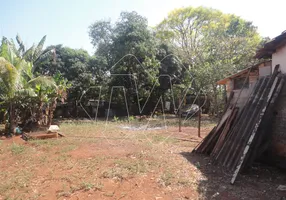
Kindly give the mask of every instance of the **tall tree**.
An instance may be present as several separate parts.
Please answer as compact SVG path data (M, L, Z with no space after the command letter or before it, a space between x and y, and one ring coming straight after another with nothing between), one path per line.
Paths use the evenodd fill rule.
M93 44L96 49L95 55L104 57L108 64L107 70L112 74L118 74L116 75L111 75L109 82L110 89L114 86L122 86L126 89L128 104L131 107L139 102L144 102L148 96L151 89L157 80L157 76L159 72L159 63L156 57L156 44L154 36L152 32L149 28L147 19L134 12L122 12L119 19L115 24L111 24L108 22L98 21L91 25L89 33ZM117 91L113 91L118 98L116 99L122 103L123 103L124 99L121 92ZM138 113L139 109L133 109L133 111ZM102 50L103 46L107 52ZM137 95L141 97L137 100Z
M261 41L261 38L257 32L256 27L253 26L251 22L246 21L237 16L223 13L217 10L203 7L195 8L191 7L176 9L169 14L167 18L160 23L157 28L157 36L161 41L169 43L172 47L177 55L189 66L189 70L195 79L196 86L196 90L203 89L212 94L215 107L217 107L217 93L218 88L215 83L222 78L236 72L241 69L246 67L253 62L253 57L257 47Z

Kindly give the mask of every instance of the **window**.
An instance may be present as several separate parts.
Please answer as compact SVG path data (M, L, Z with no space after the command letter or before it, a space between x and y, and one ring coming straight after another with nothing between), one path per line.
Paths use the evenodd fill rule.
M237 90L242 89L244 85L244 88L249 88L249 79L246 77L238 77L239 78L235 78L233 81L234 84L234 88L232 89ZM246 83L245 80L246 78L247 78Z

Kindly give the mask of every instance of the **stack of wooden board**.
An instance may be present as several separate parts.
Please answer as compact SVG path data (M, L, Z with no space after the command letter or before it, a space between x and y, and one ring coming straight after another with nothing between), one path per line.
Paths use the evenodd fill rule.
M223 166L233 172L233 177L230 183L234 183L237 176L240 171L245 169L253 163L253 161L265 151L267 146L265 143L270 142L269 137L271 134L271 119L273 116L274 105L284 84L285 77L281 73L279 70L279 66L276 66L272 75L271 76L261 77L257 82L245 105L237 117L238 110L234 105L230 105L226 111L218 124L200 144L194 150L194 152L210 155L213 162L222 166Z

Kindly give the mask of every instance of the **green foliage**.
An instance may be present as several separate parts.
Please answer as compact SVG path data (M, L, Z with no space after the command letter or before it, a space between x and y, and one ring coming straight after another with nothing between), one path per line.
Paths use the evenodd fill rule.
M188 68L195 80L193 86L197 91L202 90L209 94L213 102L217 102L217 99L220 88L216 84L217 81L225 77L251 65L254 61L253 59L256 49L261 42L261 38L257 32L257 28L253 26L251 22L246 21L237 16L229 14L225 14L217 10L209 8L201 7L195 8L191 7L187 7L173 10L157 27L157 36L160 41L169 44L174 51L182 60Z
M69 93L66 99L71 102L79 99L85 89L86 90L91 86L97 84L101 85L101 82L104 78L104 72L100 69L105 66L103 62L95 57L91 57L86 51L81 49L77 50L66 47L62 47L60 44L56 46L50 46L44 51L49 51L55 48L56 56L56 63L52 57L46 57L42 58L37 62L36 73L51 76L60 76L65 79L69 82Z
M133 116L129 116L128 121L134 121L135 119L135 117Z
M55 102L58 97L65 98L65 93L68 86L66 82L62 77L58 76L54 78L49 76L45 76L33 73L34 65L36 61L42 56L42 50L46 37L44 36L37 46L33 46L26 51L21 39L18 34L16 38L19 45L18 50L12 39L11 41L10 41L3 37L0 49L0 87L1 95L0 97L2 106L4 106L8 112L10 133L13 133L16 126L20 119L24 123L28 119L36 114L36 119L37 121L41 120L42 108L45 103L48 105Z
M11 150L12 154L17 155L24 153L24 152L26 148L25 146L16 144L17 143L13 143L11 146Z
M118 21L114 25L107 21L98 21L92 24L89 28L90 29L89 34L93 44L96 49L95 56L103 58L106 62L106 72L117 75L108 76L104 83L108 83L109 88L106 92L110 93L113 86L124 86L125 90L124 92L117 90L113 90L113 96L117 97L116 101L117 101L119 105L125 105L125 96L130 107L138 104L137 94L139 98L139 102L145 102L153 85L158 85L157 77L159 73L160 62L157 60L156 55L157 51L155 38L153 33L148 27L147 19L134 12L122 12ZM135 114L134 109L130 109L131 112ZM139 110L136 111L138 114Z
M119 117L115 116L114 115L113 120L114 122L118 122L119 121Z

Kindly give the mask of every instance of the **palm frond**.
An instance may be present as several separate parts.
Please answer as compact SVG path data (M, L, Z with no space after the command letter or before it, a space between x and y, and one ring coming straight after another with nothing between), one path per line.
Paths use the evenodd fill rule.
M55 61L55 57L56 57L55 50L56 49L48 49L44 51L39 55L39 57L32 63L35 64L33 67L32 72L34 72L36 68L36 63L40 60L43 59L47 58L48 56L53 55L54 57L54 63Z
M14 63L14 59L16 56L16 54L14 53L12 48L11 47L9 40L7 38L3 37L1 46L0 47L0 57L2 57L6 59L6 60L12 64Z
M17 49L13 39L12 38L9 42L9 44L11 48L17 57L20 57L20 53L18 49Z
M40 56L42 54L42 50L46 39L46 34L40 41L35 49L34 54L34 59L37 60Z
M50 88L48 87L53 88L57 88L57 86L53 78L49 76L39 76L29 81L28 84L36 86L34 85L41 85L41 87Z
M22 86L21 81L21 75L15 67L3 57L0 57L0 77L2 81L6 88L7 94L10 97L8 98L13 98L14 95L17 90L21 89Z
M25 46L22 40L19 35L20 34L17 34L16 39L19 46L18 52L22 55L24 54L25 50Z
M34 62L34 57L35 45L34 45L28 49L23 55L23 57L26 61L30 62Z
M37 95L33 89L28 87L29 88L26 88L22 89L17 92L19 94L17 95L23 96L36 97Z

